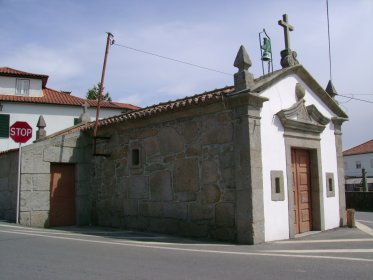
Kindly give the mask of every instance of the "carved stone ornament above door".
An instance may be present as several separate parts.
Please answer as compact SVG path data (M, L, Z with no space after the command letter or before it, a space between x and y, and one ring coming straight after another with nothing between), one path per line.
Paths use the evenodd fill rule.
M301 134L318 136L324 130L326 126L330 121L330 119L322 115L315 105L305 106L304 93L304 89L301 84L297 83L295 90L296 95L298 100L295 104L287 109L283 109L276 114L284 128L285 132L289 132L293 131Z

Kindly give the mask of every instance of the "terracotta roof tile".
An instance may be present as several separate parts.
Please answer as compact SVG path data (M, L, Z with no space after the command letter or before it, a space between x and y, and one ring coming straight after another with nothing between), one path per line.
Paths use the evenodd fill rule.
M48 75L41 74L37 74L26 72L11 68L7 67L0 67L0 76L5 76L16 77L27 78L42 79L42 83L43 87L45 87L47 83L48 79Z
M356 155L360 154L373 153L373 139L369 141L352 148L345 151L343 153L344 156L351 155Z
M204 104L210 104L219 102L223 100L223 94L229 94L235 91L233 86L229 86L221 89L215 89L215 90L173 101L166 102L140 109L128 112L121 115L116 116L100 120L99 122L99 126L104 126L112 124L146 118L166 112L175 111L180 111L186 109L190 107L199 105ZM93 121L91 122L77 125L71 128L60 131L48 136L40 141L46 139L79 131L84 131L89 130L94 128L95 122Z
M63 105L82 106L86 101L92 107L97 107L97 100L89 100L74 96L67 93L62 92L58 91L48 88L43 88L43 96L41 97L20 96L16 95L4 95L0 94L0 101L16 102L29 103L48 104ZM115 102L101 101L101 107L106 108L113 108L135 110L140 108L130 104Z
M19 77L27 78L42 79L43 89L43 97L16 96L8 95L0 95L0 101L20 102L33 103L48 104L65 105L82 106L86 101L92 107L97 107L97 101L93 100L88 100L68 94L68 93L51 89L46 87L46 84L48 79L48 75L30 73L7 67L0 67L0 76ZM101 101L101 107L106 108L113 108L135 110L141 108L130 104L115 102Z
M212 91L176 100L162 103L141 109L136 110L120 115L104 119L99 121L99 126L104 126L115 123L123 122L131 120L140 119L150 117L162 113L172 111L177 111L185 109L196 105L205 104L210 104L218 102L222 100L222 94L229 94L235 91L233 86L229 86L221 89L216 89ZM79 130L86 130L90 129L94 126L94 122L92 122L80 127Z
M0 151L0 154L1 156L15 152L18 152L19 148L14 148L12 149L7 150L3 151Z

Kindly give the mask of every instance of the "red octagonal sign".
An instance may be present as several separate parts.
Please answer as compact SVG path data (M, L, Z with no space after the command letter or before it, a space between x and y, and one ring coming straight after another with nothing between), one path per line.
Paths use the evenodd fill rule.
M32 136L32 129L30 125L26 122L20 121L16 121L10 128L10 136L15 142L20 143L26 143Z

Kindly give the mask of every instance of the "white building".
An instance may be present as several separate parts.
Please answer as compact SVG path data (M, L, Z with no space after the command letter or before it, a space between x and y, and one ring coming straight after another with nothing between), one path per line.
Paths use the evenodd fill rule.
M361 186L363 170L364 169L366 173L367 181L369 190L373 190L373 139L347 150L343 152L344 164L346 180L346 189L349 191L357 190L361 190L362 186Z
M36 125L41 114L43 116L47 126L46 129L48 135L66 128L75 125L79 117L83 112L83 105L86 101L90 106L87 111L92 120L95 120L97 102L93 100L88 100L78 97L72 95L68 92L54 90L47 87L48 76L44 75L29 73L6 67L0 67L0 151L8 150L13 148L17 148L19 144L14 142L9 136L9 127L17 121L26 121L33 129L33 136L28 143L31 143L35 138ZM129 104L102 101L101 105L100 118L105 118L123 113L135 109L139 108Z

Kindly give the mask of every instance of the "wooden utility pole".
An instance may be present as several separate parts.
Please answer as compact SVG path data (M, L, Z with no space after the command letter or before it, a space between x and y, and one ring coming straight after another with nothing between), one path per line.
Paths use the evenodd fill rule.
M93 144L93 154L96 154L96 141L98 126L99 117L100 111L100 107L102 98L102 94L104 86L104 82L106 67L107 58L110 45L111 42L113 37L115 37L109 32L107 32L107 37L106 48L105 53L103 66L101 80L98 99L97 102L96 118L93 134L94 141Z

